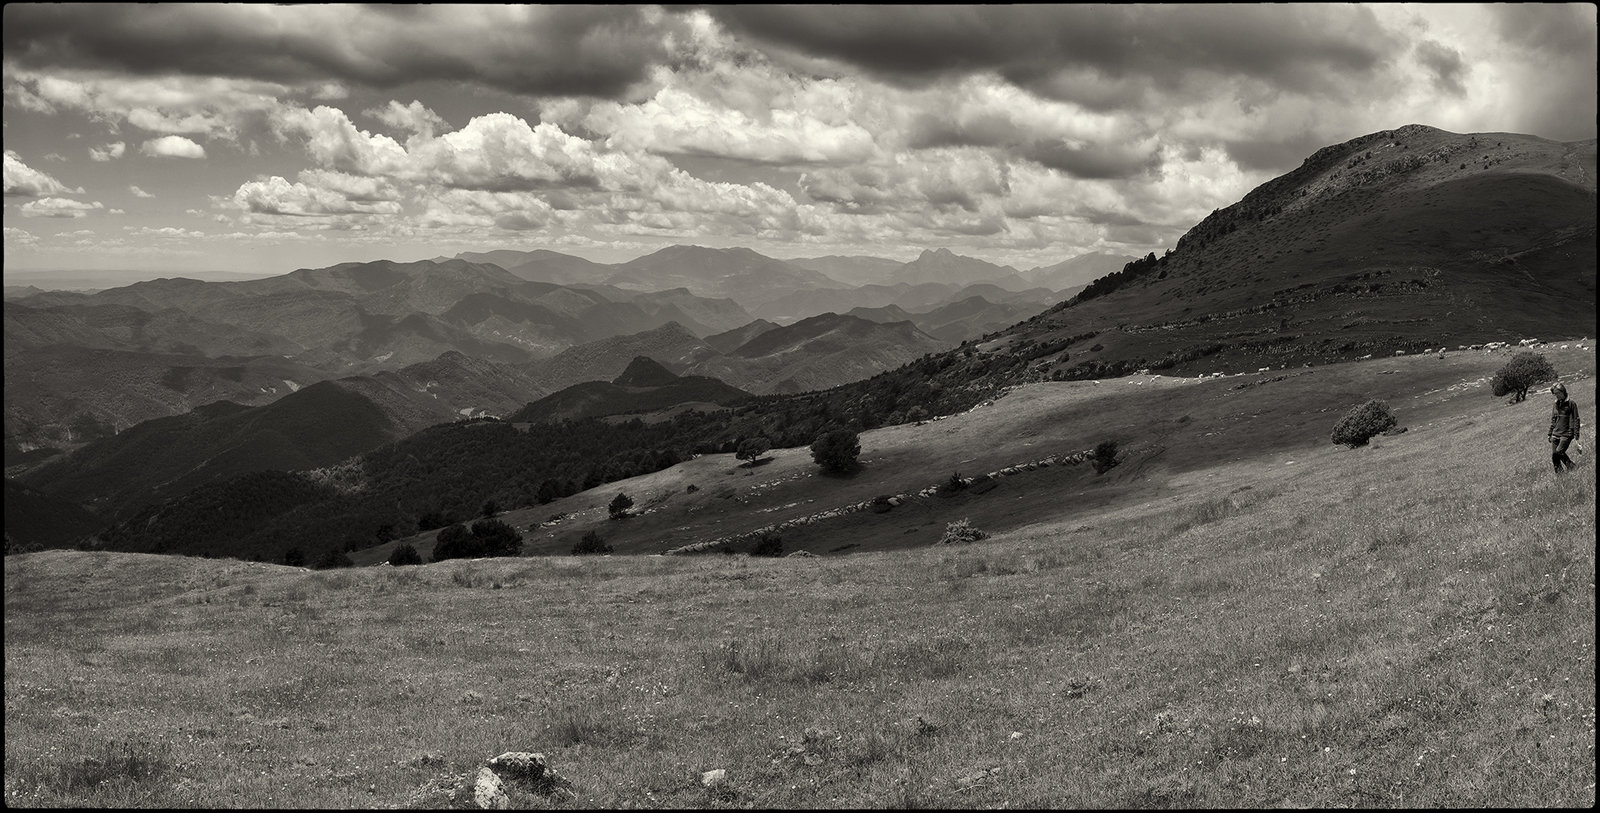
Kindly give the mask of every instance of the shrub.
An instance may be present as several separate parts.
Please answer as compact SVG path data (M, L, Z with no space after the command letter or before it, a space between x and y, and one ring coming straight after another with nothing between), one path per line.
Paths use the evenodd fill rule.
M609 512L611 519L619 519L626 515L627 510L633 506L634 502L624 493L619 492L611 502L608 507Z
M492 518L496 516L500 513L500 506L493 500L488 500L483 503L481 510L481 516L488 518Z
M438 562L454 558L468 558L514 556L520 553L522 535L509 525L499 519L483 519L474 523L470 530L462 524L453 525L439 531L431 561Z
M1540 383L1556 379L1556 372L1546 357L1542 354L1530 352L1519 352L1504 366L1496 373L1491 382L1494 396L1499 397L1514 393L1513 403L1525 401L1527 391Z
M886 494L881 494L876 496L871 500L869 508L872 512L880 514L889 512L893 506L891 502L891 496Z
M574 545L571 551L572 555L593 555L611 553L613 549L611 545L605 543L603 539L594 530L584 533L579 542Z
M819 435L810 447L814 461L826 471L832 473L847 473L857 468L860 449L857 433L847 429L835 429Z
M1351 410L1332 430L1331 441L1335 444L1344 445L1354 448L1366 445L1371 438L1396 426L1397 420L1383 400L1373 399Z
M1120 463L1116 458L1118 450L1118 444L1112 440L1106 440L1097 445L1093 452L1092 463L1097 475L1101 474Z
M736 459L754 462L771 449L771 442L764 437L754 437L745 440L738 445L736 452Z
M290 566L301 567L305 566L305 555L302 549L298 547L291 547L284 552L283 559L283 564Z
M316 561L315 569L321 569L346 568L354 566L354 562L343 550L333 549L327 551Z
M778 557L782 556L783 548L781 537L775 533L768 531L760 534L756 539L750 551L750 556Z
M943 536L940 541L941 544L969 543L989 537L987 533L971 526L967 517L948 524Z
M949 495L967 489L970 484L964 480L958 471L953 473L947 481L941 485L940 489L942 493Z
M414 546L409 543L404 543L393 550L388 560L389 565L396 566L421 565L423 561Z

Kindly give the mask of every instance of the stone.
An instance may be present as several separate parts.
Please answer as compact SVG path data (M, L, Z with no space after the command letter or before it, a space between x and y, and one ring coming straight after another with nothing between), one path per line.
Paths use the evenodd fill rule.
M481 809L495 809L500 810L509 809L510 802L505 792L505 786L501 779L494 771L487 767L481 767L475 777L473 787L473 801Z
M715 769L701 773L700 781L703 786L708 788L717 787L726 783L727 779L727 773L725 769Z

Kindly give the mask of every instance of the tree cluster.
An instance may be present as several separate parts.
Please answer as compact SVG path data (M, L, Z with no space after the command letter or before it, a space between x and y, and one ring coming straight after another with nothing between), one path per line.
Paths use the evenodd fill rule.
M509 525L499 519L483 519L476 522L469 528L462 524L453 525L439 531L431 561L438 562L450 559L515 556L521 551L522 535Z

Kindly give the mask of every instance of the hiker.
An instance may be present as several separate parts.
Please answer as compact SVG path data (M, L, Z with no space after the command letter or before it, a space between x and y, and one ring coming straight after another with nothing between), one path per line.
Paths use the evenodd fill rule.
M1567 398L1566 388L1559 381L1550 390L1555 397L1548 438L1551 444L1553 465L1557 474L1571 469L1575 466L1566 453L1568 446L1578 438L1580 427L1580 421L1575 404Z

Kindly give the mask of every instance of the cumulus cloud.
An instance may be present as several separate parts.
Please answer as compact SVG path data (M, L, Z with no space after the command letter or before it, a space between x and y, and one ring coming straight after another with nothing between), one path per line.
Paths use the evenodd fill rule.
M18 5L7 8L3 39L6 57L25 67L55 65L153 75L178 74L258 79L279 82L335 82L387 87L409 83L419 77L477 83L515 93L616 96L644 77L649 66L662 58L678 18L651 6L410 6L199 4Z
M102 148L89 148L88 152L91 160L98 162L106 162L121 157L125 152L126 146L124 142L119 141L108 144Z
M145 141L140 148L142 154L153 157L164 157L194 159L204 159L206 155L204 148L199 144L185 137L173 135L169 135Z
M195 135L234 141L244 130L264 126L291 88L275 83L213 77L170 76L153 78L60 68L44 72L17 68L8 62L5 78L5 95L24 107L44 112L75 111L114 126L124 122L153 133Z
M3 192L5 197L38 197L67 194L83 194L83 188L72 189L48 174L33 169L25 164L16 152L5 149L3 157Z
M139 198L153 198L156 196L135 185L130 185L128 188L130 193Z
M412 133L424 139L431 138L436 130L447 128L448 124L444 119L415 99L408 106L392 99L385 107L365 110L362 114L375 118L391 127L406 133Z
M301 217L359 214L370 215L390 215L399 213L402 209L397 202L385 200L353 200L338 189L319 186L316 182L339 178L328 174L310 177L313 183L290 182L280 176L272 176L264 180L247 182L236 189L232 200L236 207L249 213Z
M103 209L103 205L99 202L86 203L64 198L47 197L25 203L18 209L24 217L82 218L91 212Z

